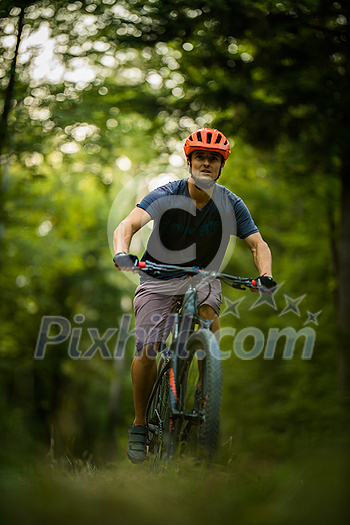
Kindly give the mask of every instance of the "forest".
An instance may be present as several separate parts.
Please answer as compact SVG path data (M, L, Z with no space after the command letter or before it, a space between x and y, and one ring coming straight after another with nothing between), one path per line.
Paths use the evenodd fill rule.
M233 522L250 525L347 523L349 484L350 356L350 174L349 3L324 0L287 1L217 0L58 0L0 1L0 317L0 479L3 523L121 523L150 522L191 523ZM125 454L128 425L132 424L133 408L130 366L135 350L132 300L139 278L118 271L113 264L112 238L115 227L149 191L170 181L189 176L182 145L189 134L200 127L219 128L229 139L232 151L219 182L243 199L272 252L277 291L268 298L224 286L220 320L223 375L223 393L218 450L211 465L197 465L188 457L157 473L129 464ZM257 277L252 258L243 240L233 238L224 261L225 273L246 277ZM132 239L131 252L141 257L151 230L146 226ZM257 350L254 333L263 339ZM45 332L46 348L39 342Z

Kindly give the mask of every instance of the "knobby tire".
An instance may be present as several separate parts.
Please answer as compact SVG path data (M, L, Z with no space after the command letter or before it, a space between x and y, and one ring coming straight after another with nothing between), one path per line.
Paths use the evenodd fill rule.
M219 429L222 387L222 371L219 346L213 333L208 330L201 329L193 333L189 338L186 347L187 356L183 359L179 359L178 379L179 395L179 409L187 413L191 413L198 416L197 422L179 421L178 438L181 444L180 451L186 455L188 451L190 455L208 459L212 457L216 449ZM201 395L197 390L200 383L202 391Z

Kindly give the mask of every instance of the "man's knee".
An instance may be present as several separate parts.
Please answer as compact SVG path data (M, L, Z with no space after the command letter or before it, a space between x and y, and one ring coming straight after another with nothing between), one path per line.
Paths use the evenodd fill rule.
M203 305L199 307L199 315L204 319L208 319L213 320L217 318L218 316L212 307L208 305Z
M140 359L146 362L149 361L154 362L156 359L159 348L159 343L154 344L152 343L153 344L148 344L143 346L140 350L138 350L135 356L136 359Z
M199 308L199 314L203 319L207 319L211 321L212 321L211 326L211 328L212 332L216 333L218 338L219 336L219 332L220 328L219 321L219 317L211 306L207 305L204 305Z

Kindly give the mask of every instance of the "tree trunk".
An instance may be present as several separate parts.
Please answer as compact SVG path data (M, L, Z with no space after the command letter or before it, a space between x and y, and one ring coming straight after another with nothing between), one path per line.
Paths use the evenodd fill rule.
M339 281L338 304L339 335L338 362L339 383L342 399L347 409L350 409L350 160L348 152L343 166L342 181L341 218L339 253Z
M15 51L14 56L11 67L9 77L9 82L5 94L4 106L0 124L0 158L3 152L7 142L8 120L9 113L11 108L11 104L13 96L14 87L17 61L23 26L24 13L24 9L22 7L19 15L18 24L17 37Z
M17 37L15 51L10 71L9 83L8 83L5 94L3 111L0 123L0 249L2 244L4 217L4 193L5 187L4 172L7 161L5 153L8 145L8 118L11 107L13 96L15 81L16 67L23 26L24 12L24 7L22 7L19 15L18 24ZM0 266L1 264L1 255L0 257Z

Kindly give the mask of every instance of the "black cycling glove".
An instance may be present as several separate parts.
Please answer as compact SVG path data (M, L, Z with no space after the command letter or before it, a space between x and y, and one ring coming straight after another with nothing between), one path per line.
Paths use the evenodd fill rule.
M256 280L257 286L262 289L263 292L264 290L264 289L269 292L273 292L277 285L273 278L263 275L264 276L259 276Z
M113 258L116 267L120 269L130 269L135 267L138 266L139 260L137 256L125 253L117 253Z

